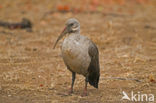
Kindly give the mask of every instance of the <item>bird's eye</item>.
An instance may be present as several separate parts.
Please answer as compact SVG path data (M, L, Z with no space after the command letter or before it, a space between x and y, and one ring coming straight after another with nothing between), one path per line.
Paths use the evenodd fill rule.
M69 25L73 26L75 24L72 23Z

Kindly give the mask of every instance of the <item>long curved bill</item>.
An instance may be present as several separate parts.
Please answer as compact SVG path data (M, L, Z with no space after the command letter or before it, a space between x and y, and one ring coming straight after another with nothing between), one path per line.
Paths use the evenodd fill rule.
M68 31L67 27L65 27L57 39L54 45L53 49L55 49L56 46L59 40L62 40L60 39L68 33Z

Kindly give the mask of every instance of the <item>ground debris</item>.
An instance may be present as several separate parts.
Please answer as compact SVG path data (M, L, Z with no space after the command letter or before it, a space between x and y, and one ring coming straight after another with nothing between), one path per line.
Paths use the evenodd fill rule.
M10 29L27 29L27 31L31 31L32 25L31 21L29 19L25 18L23 18L21 22L12 23L1 21L0 22L0 26L3 27Z
M153 75L151 73L148 78L150 82L156 83L156 81Z
M134 78L130 78L118 77L107 77L105 78L100 78L103 79L116 80L130 80L138 82L143 82L141 80Z

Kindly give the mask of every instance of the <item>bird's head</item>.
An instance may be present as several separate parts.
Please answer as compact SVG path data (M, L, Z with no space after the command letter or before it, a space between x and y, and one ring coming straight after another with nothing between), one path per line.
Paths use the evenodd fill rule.
M57 39L53 48L55 48L56 45L61 38L67 34L74 33L79 33L80 31L80 24L78 20L74 18L72 18L68 20L67 21L65 24L65 28L64 29Z

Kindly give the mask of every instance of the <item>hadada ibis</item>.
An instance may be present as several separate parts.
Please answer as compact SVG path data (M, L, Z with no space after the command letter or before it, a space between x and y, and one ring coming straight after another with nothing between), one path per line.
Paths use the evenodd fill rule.
M61 50L62 52L62 56L65 64L68 70L70 70L72 74L72 81L71 86L70 93L73 93L73 89L74 83L76 76L76 74L80 74L84 76L85 78L85 86L83 94L83 96L87 95L87 87L88 81L90 85L96 88L98 88L99 79L100 75L99 55L99 52L97 46L89 39L87 37L80 34L80 24L78 20L74 18L72 18L66 21L65 27L63 31L58 38L54 45L54 49L58 42L62 37L66 36L63 42Z

